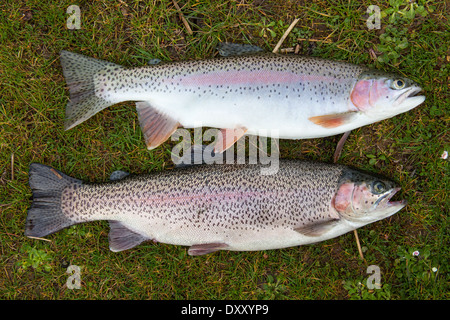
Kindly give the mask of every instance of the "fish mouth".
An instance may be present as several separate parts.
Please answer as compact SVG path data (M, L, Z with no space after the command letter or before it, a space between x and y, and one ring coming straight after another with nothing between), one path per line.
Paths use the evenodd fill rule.
M407 202L406 200L394 201L390 201L393 196L399 191L402 189L400 187L396 187L389 193L388 193L379 199L377 200L377 204L379 204L382 202L388 207L398 207L403 208L405 205L406 207Z
M408 88L403 92L395 99L395 103L399 105L405 103L409 106L415 107L416 106L420 104L425 100L425 96L421 95L419 96L415 95L422 91L422 88L421 88L417 86L413 86L409 88Z
M377 221L391 216L402 209L408 204L406 200L395 201L391 201L392 197L402 188L396 187L385 194L379 199L377 201L375 205L372 210Z

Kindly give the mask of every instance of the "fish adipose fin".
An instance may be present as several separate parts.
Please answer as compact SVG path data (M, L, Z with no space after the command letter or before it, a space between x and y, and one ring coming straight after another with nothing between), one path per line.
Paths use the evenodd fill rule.
M168 139L177 129L180 125L180 123L172 118L166 115L160 113L147 102L137 102L136 105L140 126L143 133L146 144L149 150L154 149Z
M140 244L145 241L150 239L135 232L131 230L122 223L118 221L109 221L110 227L110 232L108 237L109 239L110 251L116 252L123 251L134 247Z
M25 229L25 235L31 237L42 237L58 231L72 225L77 223L64 215L61 209L61 196L65 187L74 184L82 184L82 181L68 176L57 170L48 166L36 163L31 163L29 169L29 184L32 190L33 198L32 204L28 212Z
M356 114L358 112L354 111L350 111L350 112L341 113L325 115L321 116L316 116L308 118L310 121L316 124L326 128L333 128L338 127L349 122Z
M109 71L116 70L123 67L113 63L62 50L60 55L60 59L65 79L69 90L70 98L66 107L65 130L68 130L83 122L102 110L116 103L108 101L96 95L95 88L95 76L102 71L106 73Z
M243 127L236 127L238 128L230 129L221 129L217 139L216 145L215 143L214 148L214 152L217 153L221 153L228 149L229 148L238 140L243 136L244 136L247 130L247 128Z
M310 224L296 228L294 230L304 235L313 237L320 236L325 233L332 229L339 221L339 219L331 219L333 220L329 220Z
M204 255L228 248L228 245L224 243L205 243L207 244L192 245L188 250L188 254L194 256Z

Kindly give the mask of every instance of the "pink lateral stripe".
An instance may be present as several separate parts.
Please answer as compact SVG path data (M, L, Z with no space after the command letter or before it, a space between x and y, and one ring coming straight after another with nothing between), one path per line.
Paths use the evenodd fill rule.
M169 203L186 201L189 202L196 200L209 201L213 201L216 197L218 201L237 199L247 199L252 200L258 197L279 196L281 192L267 192L249 191L245 192L224 192L212 194L204 193L206 194L181 195L177 196L165 195L144 195L140 197L112 198L105 199L101 198L96 199L91 197L90 201L95 201L95 203L100 203L102 202L107 203L112 202L116 204L129 202L137 204L140 203L147 203L152 205ZM285 191L284 194L295 194L295 191Z
M152 195L141 197L119 198L115 201L120 202L130 201L137 203L142 202L157 203L161 204L166 202L183 201L189 201L201 199L202 200L211 200L215 198L218 198L222 200L225 198L233 199L234 198L241 199L245 198L252 199L257 196L266 196L270 195L266 192L264 193L258 192L222 192L224 193L208 194L199 194L174 196L166 195ZM115 199L108 199L104 202L108 202ZM102 201L102 199L96 199L96 201ZM278 194L274 192L271 194L275 195Z
M285 84L292 84L306 82L328 82L337 81L337 79L319 75L303 75L280 71L265 71L261 72L245 71L227 71L225 72L218 72L202 74L193 74L181 77L176 77L173 79L166 79L166 82L174 82L185 86L226 85L250 85Z

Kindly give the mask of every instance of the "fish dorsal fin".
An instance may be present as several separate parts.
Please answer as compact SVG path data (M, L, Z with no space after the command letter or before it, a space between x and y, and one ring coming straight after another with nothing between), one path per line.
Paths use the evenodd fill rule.
M122 222L116 221L109 221L110 226L109 241L110 251L116 252L123 251L134 247L142 243L142 242L150 239L135 232L126 227Z
M332 229L340 220L338 219L330 219L332 220L320 221L322 222L313 223L295 228L293 229L296 231L304 235L314 237L320 236Z
M223 161L223 154L218 154L214 153L213 148L215 146L207 145L194 144L180 157L172 153L172 159L176 167L183 167L192 165L205 164L212 164L217 162L222 163Z
M156 65L161 63L161 60L157 58L152 59L148 60L148 64L151 65Z
M349 122L357 113L356 111L350 111L348 112L331 114L319 116L316 116L308 118L311 121L316 124L326 128L333 128L338 127Z
M120 180L130 175L129 174L129 173L125 171L119 170L112 172L110 176L110 180L113 181Z
M263 49L257 46L247 44L225 43L219 43L217 47L217 51L218 50L220 55L225 57L230 56L235 56L249 54L253 54L255 53L264 51Z
M207 254L221 250L228 248L228 245L224 243L208 243L204 244L192 245L188 250L188 254L194 256L204 255Z
M148 149L150 150L155 148L167 140L177 129L180 125L180 123L174 119L167 115L160 113L147 102L137 102L136 105L140 126L143 133L146 144Z

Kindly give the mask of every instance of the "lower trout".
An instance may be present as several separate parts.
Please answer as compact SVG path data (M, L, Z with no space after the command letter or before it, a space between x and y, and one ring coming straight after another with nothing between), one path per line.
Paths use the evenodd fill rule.
M129 176L105 183L91 184L70 177L50 167L34 163L30 165L29 181L33 194L33 202L28 212L25 231L25 236L42 237L74 224L99 220L108 220L110 224L109 242L111 251L120 251L129 249L147 240L176 245L190 246L188 253L192 255L202 255L220 250L245 251L276 249L314 243L336 237L363 226L391 216L406 205L406 201L389 201L399 189L392 182L340 165L281 160L277 175L260 175L260 164L192 165L146 175Z
M65 128L69 129L81 123L103 109L124 101L137 101L136 105L140 124L148 148L152 149L164 142L179 127L192 128L201 126L221 129L216 141L215 152L223 152L242 136L248 134L288 139L309 139L335 135L394 116L412 109L425 101L425 96L415 96L421 89L416 83L404 77L375 70L362 66L310 57L259 52L252 47L227 44L221 44L222 55L227 55L227 51L232 51L232 55L209 59L163 63L134 68L126 68L116 64L65 51L61 51L61 63L70 95L66 110Z

